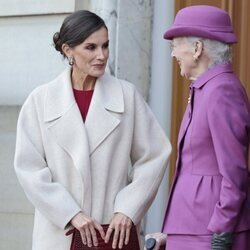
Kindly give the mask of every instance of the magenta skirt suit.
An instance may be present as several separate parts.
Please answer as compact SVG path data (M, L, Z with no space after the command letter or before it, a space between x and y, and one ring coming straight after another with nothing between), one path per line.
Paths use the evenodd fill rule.
M179 134L178 143L178 157L175 176L166 212L163 230L167 235L167 250L207 250L211 249L211 238L213 233L234 232L234 245L233 250L250 250L250 179L247 164L250 130L250 105L245 91L237 77L233 74L231 64L222 64L216 66L202 75L192 83L190 90L191 94L191 100L184 115Z

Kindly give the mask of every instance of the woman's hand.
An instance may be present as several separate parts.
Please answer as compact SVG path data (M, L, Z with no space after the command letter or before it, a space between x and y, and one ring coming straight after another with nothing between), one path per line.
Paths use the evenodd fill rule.
M113 232L114 231L112 246L113 250L114 248L115 250L118 245L119 249L123 249L122 248L125 243L126 246L129 242L130 234L130 230L132 226L132 220L127 216L121 213L117 213L115 214L114 214L112 219L111 220L109 227L106 233L105 241L107 244L109 240L111 235Z
M92 242L94 246L98 246L98 241L95 229L99 231L100 234L103 239L105 238L105 234L103 229L101 225L96 222L95 220L81 212L80 212L74 216L71 221L71 223L76 229L80 231L81 236L83 244L86 245L87 243L88 247L92 247Z

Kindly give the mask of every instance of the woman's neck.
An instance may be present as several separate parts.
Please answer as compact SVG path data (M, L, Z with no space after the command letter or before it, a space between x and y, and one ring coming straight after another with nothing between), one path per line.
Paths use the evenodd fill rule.
M209 69L209 62L211 61L207 60L203 60L199 61L196 67L193 72L192 76L189 77L189 80L193 81L200 77L201 75Z
M96 77L91 76L83 73L78 73L73 70L72 71L71 75L72 87L77 90L93 90L95 86L96 81Z

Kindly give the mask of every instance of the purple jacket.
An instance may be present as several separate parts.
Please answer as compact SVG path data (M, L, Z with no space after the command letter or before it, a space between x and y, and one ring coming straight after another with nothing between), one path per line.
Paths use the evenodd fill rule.
M179 133L178 144L178 156L176 168L176 172L167 208L163 228L164 232L170 234L210 234L214 232L236 232L250 229L250 177L247 164L247 159L250 136L250 105L245 91L239 80L232 71L231 65L220 64L209 70L192 83L190 88L191 100L187 106L183 119Z

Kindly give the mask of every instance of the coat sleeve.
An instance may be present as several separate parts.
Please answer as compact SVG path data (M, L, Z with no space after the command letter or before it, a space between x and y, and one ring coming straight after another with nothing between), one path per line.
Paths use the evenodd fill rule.
M216 205L208 226L208 229L213 232L219 233L226 232L233 232L236 225L238 217L240 213L242 205L246 197L249 178L247 163L247 159L249 143L249 134L250 120L249 103L243 90L228 84L219 87L213 94L209 103L208 114L209 127L210 129L215 152L220 172L222 179L219 199Z
M115 212L120 212L130 217L135 224L139 222L145 214L154 199L166 168L168 159L171 152L171 146L168 139L159 125L148 106L138 92L135 92L134 115L134 130L131 148L131 158L132 168L131 183L128 185L117 194L115 202Z
M32 93L31 95L24 104L21 110L18 120L16 140L16 147L14 163L15 170L19 181L26 195L32 204L49 220L54 224L62 229L65 228L73 216L81 210L79 206L69 193L60 183L54 182L51 172L46 162L46 157L43 145L42 137L38 115L36 109L36 103L34 100Z

